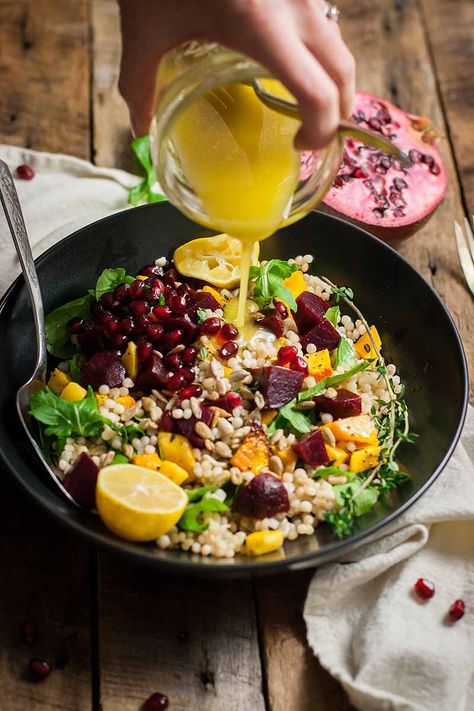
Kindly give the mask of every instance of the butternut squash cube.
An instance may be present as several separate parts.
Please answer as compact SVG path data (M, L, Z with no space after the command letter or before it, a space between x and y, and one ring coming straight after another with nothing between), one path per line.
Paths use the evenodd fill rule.
M288 277L283 282L285 287L288 288L291 293L296 300L300 294L307 290L307 286L302 272L299 269L295 271Z
M281 450L276 449L275 452L276 456L278 456L282 462L285 472L293 472L296 466L297 460L298 462L298 457L292 446L290 446L285 449Z
M314 377L317 382L333 374L333 370L331 364L329 349L324 349L313 354L308 354L305 356L308 366L308 374Z
M254 427L245 438L231 459L231 465L237 467L242 471L250 471L256 474L268 469L270 453L269 441L261 429Z
M191 445L188 439L182 435L165 432L158 432L158 443L161 459L173 462L184 469L190 478L194 478L194 473L195 459Z
M130 341L127 346L127 348L122 356L122 361L126 369L128 375L131 379L135 381L137 375L138 369L137 346L133 341Z
M368 333L364 333L356 342L354 348L359 358L366 359L376 358L377 354L373 346ZM370 328L370 332L378 349L380 350L382 344L381 339L376 327L373 324Z
M48 381L48 387L59 396L64 389L71 381L71 377L66 373L65 373L57 368L52 372Z
M284 539L283 533L278 528L277 530L261 531L257 531L247 535L244 548L244 554L256 556L266 554L277 550L282 546Z
M159 471L165 476L167 477L179 486L185 482L188 478L188 473L180 466L174 462L167 460L162 460Z
M116 402L123 405L126 409L130 409L135 406L136 402L134 398L129 395L125 395L127 396L121 396L117 398L116 397Z
M326 448L330 462L334 464L334 466L338 466L342 464L346 463L349 457L349 453L345 450L336 446L333 446L326 444Z
M376 466L379 462L380 458L381 446L368 446L352 452L350 459L350 470L355 473L359 473Z
M336 439L342 442L350 441L358 443L378 445L378 440L376 428L371 418L367 415L358 415L358 416L339 419L325 425L324 426L332 431Z
M85 389L77 383L71 381L62 391L60 395L61 398L67 401L74 402L79 401L85 398L87 394L87 390Z
M133 464L143 467L148 468L155 471L160 467L161 461L157 453L153 452L154 453L143 453L135 455L132 459Z

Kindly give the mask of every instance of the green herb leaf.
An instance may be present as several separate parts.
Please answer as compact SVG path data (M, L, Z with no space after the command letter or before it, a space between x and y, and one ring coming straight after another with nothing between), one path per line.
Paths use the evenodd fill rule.
M348 496L352 502L353 512L354 516L358 517L367 513L375 504L378 498L378 492L375 486L370 485L363 490L359 495L354 498L354 495L363 483L359 478L345 484L340 484L333 487L337 503L342 507L346 504Z
M198 323L199 325L203 323L206 319L207 318L205 309L199 308L197 310Z
M342 365L347 362L348 363L356 360L356 355L352 343L346 337L341 337L336 352L336 360L335 365L337 369Z
M84 354L77 353L68 361L69 374L71 378L74 382L80 383L81 373L81 367L85 360Z
M213 497L206 499L202 499L196 503L188 505L177 525L180 530L185 531L203 532L208 528L208 524L202 519L206 513L225 512L229 510L228 505Z
M117 452L112 460L110 465L113 465L127 463L131 460L123 454L118 452Z
M328 309L325 314L324 313L326 319L335 327L337 326L340 314L340 310L339 306L333 306Z
M284 260L272 259L260 267L252 266L249 271L249 278L255 281L253 297L261 309L270 307L274 298L277 298L285 302L293 311L297 310L296 302L292 294L283 284L284 280L297 270L296 264L290 264Z
M219 487L215 485L208 485L204 486L185 490L190 502L196 502L202 499L205 494L215 492Z
M208 354L208 349L201 345L200 348L200 356L202 360L205 360Z
M326 377L314 386L311 388L301 391L297 397L297 401L300 402L307 400L321 393L324 389L341 383L350 378L354 375L366 369L371 364L367 361L359 363L344 373L333 376Z
M293 409L298 402L297 397L281 408L276 418L273 420L268 429L269 434L272 435L276 430L281 428L284 429L290 428L298 433L305 434L311 431L312 427L311 422L307 416L301 411Z
M72 402L62 399L48 388L33 394L30 400L30 414L41 423L46 425L45 434L56 438L62 444L67 437L79 436L88 437L95 437L99 435L105 423L111 422L99 413L96 399L93 389L89 386L87 395L83 400Z
M71 335L68 326L69 322L74 318L87 319L90 315L91 307L93 303L94 299L90 294L84 296L69 302L61 306L48 314L45 319L47 348L50 353L59 358L69 359L79 350L71 343L70 338Z
M166 300L164 295L162 294L160 294L159 301L159 305L161 305L162 306L166 304Z
M327 467L323 467L310 474L311 478L318 479L325 479L331 476L345 476L349 480L353 480L356 475L352 472L347 470L343 470L337 467L333 466L329 466Z
M160 193L158 189L156 174L152 163L150 149L150 140L148 135L146 136L137 138L132 141L131 148L144 170L146 174L145 178L136 186L130 190L128 200L129 204L136 205L143 200L149 203L159 202L167 199L166 196Z
M102 295L114 289L118 285L124 283L130 284L134 281L134 277L127 275L125 269L121 268L108 268L110 269L105 269L99 277L96 284L95 291L95 299L98 301Z
M330 511L325 513L324 518L336 536L340 538L346 537L352 534L354 529L354 518L352 512L348 509L345 508L339 511Z
M339 303L340 299L343 298L350 300L354 299L354 293L352 289L348 287L340 286L342 287L332 287L331 292L335 297L336 303Z

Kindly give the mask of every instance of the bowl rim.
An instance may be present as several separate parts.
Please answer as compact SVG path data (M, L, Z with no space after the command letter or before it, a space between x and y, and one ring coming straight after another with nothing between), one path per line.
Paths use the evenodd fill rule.
M330 560L337 560L342 552L352 550L372 538L405 512L425 493L443 471L460 439L467 413L469 390L467 361L462 341L452 316L438 293L410 262L392 247L360 227L332 214L313 209L308 216L316 214L362 233L365 239L377 242L382 249L386 249L405 264L414 275L425 283L434 299L444 312L450 325L462 367L463 396L460 416L455 434L441 462L419 489L412 494L409 499L378 521L349 537L336 540L324 548L298 554L291 558L286 557L265 561L241 562L237 565L221 561L207 565L183 556L183 560L162 558L154 555L149 547L141 546L129 549L128 542L110 538L65 515L50 498L34 489L10 464L8 454L4 449L4 444L0 439L0 458L17 485L46 512L88 543L126 559L132 563L159 568L169 573L194 575L198 577L241 577L280 572L310 567L313 560L313 568ZM85 231L133 210L151 210L166 203L155 203L132 208L113 213L80 228L58 241L35 259L36 267L40 266L56 249L61 248L70 240L74 240ZM0 315L9 302L13 293L25 283L21 273L11 284L0 299Z

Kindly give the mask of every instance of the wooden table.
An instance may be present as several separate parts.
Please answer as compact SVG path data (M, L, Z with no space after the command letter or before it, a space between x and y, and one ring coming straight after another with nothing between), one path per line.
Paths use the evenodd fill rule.
M332 711L351 708L341 687L321 668L305 641L302 607L311 572L236 584L168 580L161 575L125 566L118 560L88 548L38 511L3 478L0 487L0 708L10 711L42 709L92 709L135 711L149 694L157 689L169 695L170 709L190 711ZM427 226L401 246L401 251L445 299L463 336L470 364L474 363L474 306L461 275L453 237L453 220L474 213L474 77L473 4L468 0L340 0L343 31L358 60L358 88L388 97L414 113L431 116L443 136L442 149L450 180L449 194ZM101 165L130 167L128 114L116 90L119 44L116 1L112 0L0 0L0 141L47 151L70 153ZM44 683L35 685L25 680L25 666L33 653L56 660L57 668ZM21 623L28 615L36 618L40 633L39 641L30 648L20 640Z

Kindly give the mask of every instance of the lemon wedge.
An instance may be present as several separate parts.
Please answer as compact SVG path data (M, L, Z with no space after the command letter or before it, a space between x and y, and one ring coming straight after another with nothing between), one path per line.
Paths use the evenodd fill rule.
M181 517L188 502L187 494L166 476L146 468L126 463L108 466L99 471L96 492L96 504L98 512L107 528L123 539L131 541L149 541L157 538L170 530Z
M231 288L237 285L240 279L240 267L242 256L242 245L241 241L226 234L220 234L211 237L199 238L188 242L176 249L173 257L176 268L182 275L199 279L219 288ZM254 245L252 256L252 264L256 264L259 254L259 242Z

